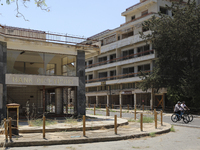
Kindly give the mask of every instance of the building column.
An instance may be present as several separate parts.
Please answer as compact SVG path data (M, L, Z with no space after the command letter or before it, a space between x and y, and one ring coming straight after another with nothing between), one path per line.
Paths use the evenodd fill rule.
M62 96L62 88L56 88L55 91L55 114L62 114L63 112Z
M63 101L66 108L66 114L68 114L68 88L63 88Z
M98 105L98 96L96 96L96 108Z
M123 94L119 93L119 104L122 105L122 95Z
M86 96L86 105L88 108L88 96Z
M137 97L135 92L134 95L134 108L137 104Z
M76 102L77 100L76 106L77 110L77 114L74 114L80 116L80 115L84 115L86 114L85 103L86 105L85 90L85 65L84 67L85 59L85 51L77 50L77 59L76 68L77 72L76 73L79 80L79 86L77 86L76 91Z
M7 87L5 82L5 78L7 70L6 67L7 69L7 43L3 42L0 42L0 121L4 119L2 118L6 118L6 112L7 96Z
M134 66L134 73L137 73L138 72L138 68L135 64ZM133 76L137 76L137 74L136 74Z
M109 99L110 95L107 95L107 106L109 106Z

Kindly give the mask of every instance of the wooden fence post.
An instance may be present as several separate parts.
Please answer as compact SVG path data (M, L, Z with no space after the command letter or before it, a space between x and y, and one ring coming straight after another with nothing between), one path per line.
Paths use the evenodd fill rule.
M99 108L101 108L101 103L99 103Z
M85 136L85 115L83 115L83 136Z
M43 140L45 137L45 116L43 114Z
M5 140L8 141L8 137L7 128L6 118L4 118L4 122L5 132Z
M115 130L115 134L117 134L117 115L115 115L115 124L114 122Z
M142 106L143 108L143 112L144 110L144 104Z
M141 113L140 122L140 128L142 132L143 130L143 113Z
M157 129L157 112L155 110L155 129Z
M10 116L9 118L9 132L10 142L12 139L12 131L11 122L12 118Z

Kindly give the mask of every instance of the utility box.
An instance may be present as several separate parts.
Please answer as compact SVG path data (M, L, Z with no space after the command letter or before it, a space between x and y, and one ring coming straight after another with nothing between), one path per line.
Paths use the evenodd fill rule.
M19 135L18 126L19 128L19 110L20 104L12 103L10 104L5 105L7 106L7 120L10 116L12 119L11 126L12 130L12 134L15 135Z

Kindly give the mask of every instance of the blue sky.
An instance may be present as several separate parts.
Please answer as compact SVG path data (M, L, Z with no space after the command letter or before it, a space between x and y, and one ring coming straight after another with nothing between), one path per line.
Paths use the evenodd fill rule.
M34 0L30 0L33 1L27 4L28 8L24 8L22 4L19 4L20 10L29 21L24 21L22 17L20 18L16 18L16 6L14 2L8 5L4 2L7 0L1 0L2 5L0 5L0 14L1 12L0 20L0 24L4 25L17 27L34 29L36 30L49 31L57 33L64 33L81 36L88 37L103 31L107 29L113 29L117 27L121 24L125 22L125 17L121 16L121 13L127 8L139 2L139 0L46 0L47 5L50 7L50 12L46 12L41 10L34 5Z

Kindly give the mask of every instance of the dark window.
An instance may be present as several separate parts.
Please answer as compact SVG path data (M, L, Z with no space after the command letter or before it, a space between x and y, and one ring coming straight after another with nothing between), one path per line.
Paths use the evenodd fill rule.
M135 15L131 17L131 20L134 20L135 19Z
M122 76L125 78L129 77L133 77L134 75L130 73L134 73L134 67L130 67L128 68L123 68L123 74L129 74L126 76Z
M113 77L109 79L111 79L112 80L117 78L112 76L116 76L116 70L112 70L114 71L110 71L110 77Z
M118 40L120 40L120 36L118 36Z
M134 35L134 31L133 31L126 33L122 34L122 39L124 39Z
M135 57L131 54L134 54L134 49L129 50L123 51L123 58L124 56L123 60L132 58ZM131 55L131 56L130 57L130 55ZM126 56L127 56L127 57L126 58Z
M164 14L168 15L168 10L166 8L162 7L160 7L160 11L163 15Z
M111 56L110 54L110 63L117 61L116 60L112 60L116 58L116 54L112 54Z
M145 26L142 27L142 32L150 31L149 30L149 28Z
M149 71L150 69L150 64L144 64L146 65L142 65L138 66L138 72L143 71Z
M98 64L101 65L108 63L106 62L107 60L107 56L99 58L98 57L99 62L103 62L101 63Z
M103 73L99 73L99 78L103 78L107 77L107 72L101 72ZM107 79L105 79L100 80L103 81Z
M93 79L93 75L91 75L93 74L89 75L89 80Z
M150 45L144 45L146 46L138 47L137 49L137 53L140 53L136 55L138 56L136 57L138 57L150 54L151 53L153 52L149 52L150 48Z

